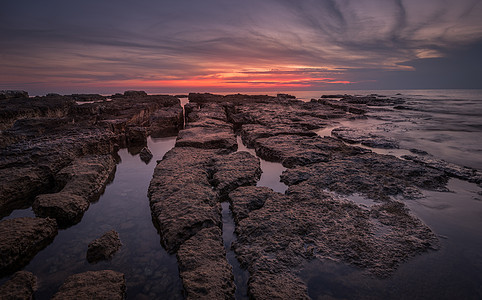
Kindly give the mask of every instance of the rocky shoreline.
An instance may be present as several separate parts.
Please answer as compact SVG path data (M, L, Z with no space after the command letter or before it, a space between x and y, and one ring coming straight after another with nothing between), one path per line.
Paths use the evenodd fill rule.
M91 203L97 200L116 171L116 150L127 147L131 153L141 153L146 164L152 157L146 143L147 136L177 136L176 146L157 163L148 192L153 222L159 233L162 246L177 257L186 299L233 299L236 289L232 268L227 260L222 235L221 201L229 201L234 219L237 239L232 246L241 266L249 271L248 297L255 299L288 298L308 298L307 285L299 274L303 265L314 260L329 260L351 265L376 278L388 278L402 263L417 255L440 248L439 240L432 230L410 212L403 199L419 198L421 190L445 191L449 178L456 177L482 185L482 176L477 170L456 166L430 157L420 151L403 158L378 154L353 144L359 143L376 148L398 148L396 141L358 131L340 128L330 137L320 137L315 131L332 126L335 121L366 118L366 113L375 109L395 108L403 105L404 99L367 96L329 95L306 103L288 95L268 96L189 94L189 103L182 107L178 98L166 95L150 95L136 90L108 97L97 95L50 95L30 98L25 92L0 93L0 216L7 216L15 209L32 206L36 217L0 220L0 251L2 259L0 272L4 276L18 272L0 288L11 294L13 288L35 290L35 275L18 273L25 264L55 238L58 230L79 223ZM80 294L91 297L90 291L96 286L110 297L123 298L126 292L124 274L106 270L79 274L67 280L55 297ZM262 172L259 159L280 163L287 168L280 179L289 187L284 195L256 185ZM371 200L373 205L365 206L342 197L357 194ZM257 157L247 152L237 152L237 134L249 148L255 148ZM102 259L108 258L121 246L117 236L113 240L113 249L102 255Z

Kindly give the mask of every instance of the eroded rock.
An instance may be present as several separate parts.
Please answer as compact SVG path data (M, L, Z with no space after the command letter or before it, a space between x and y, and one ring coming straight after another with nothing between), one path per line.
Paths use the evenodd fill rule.
M67 278L63 285L60 287L58 292L53 296L52 300L61 299L118 299L120 300L125 299L126 286L124 274L109 270L104 270L100 271L90 271L73 275Z
M290 187L287 195L275 193L265 188L253 187L242 187L230 194L238 239L234 246L235 253L243 266L247 267L250 273L249 290L251 297L267 299L284 294L297 298L307 298L306 285L297 275L296 269L305 262L314 259L333 259L357 266L376 276L385 277L394 271L399 264L411 257L438 247L438 240L431 230L417 219L408 214L408 209L400 202L391 202L373 207L369 212L349 200L335 199L315 186L304 183Z
M84 213L90 205L90 201L94 200L99 196L115 169L115 160L110 154L103 156L88 156L77 159L69 166L61 170L56 176L57 185L64 186L60 192L52 194L43 194L36 197L32 207L37 216L47 217L52 217L56 219L60 225L65 226L74 224L80 221Z
M16 218L0 221L0 274L5 274L17 270L26 264L42 249L52 242L57 233L57 225L54 219L46 218Z
M301 166L290 169L284 172L281 176L281 180L288 185L292 185L303 182L342 194L347 195L356 193L360 193L372 199L388 200L390 196L399 195L403 195L410 198L417 192L413 189L419 188L433 190L447 190L445 188L448 178L443 172L415 163L404 161L389 155L380 155L373 153L369 153L361 155L350 156L325 162L321 162L307 166Z
M261 175L260 160L247 152L237 152L226 155L220 155L213 158L213 173L211 184L215 187L219 194L219 199L224 199L228 194L230 192L241 186L255 186Z
M5 99L0 102L0 212L7 215L14 209L30 205L38 194L51 193L59 190L53 179L60 170L66 167L79 157L114 153L118 148L141 144L145 145L147 133L166 127L174 121L173 128L177 128L183 122L182 109L178 98L162 95L147 95L143 93L127 94L108 99L102 96L90 95L79 95L61 96L54 93L44 97ZM95 103L76 104L76 99L86 99L91 100L95 98Z
M398 143L395 140L375 134L366 131L353 128L344 127L340 127L332 130L332 135L343 140L344 141L351 144L357 143L374 148L391 149L398 149L399 147Z
M177 252L180 274L186 291L187 299L234 299L235 286L231 267L226 260L226 255L221 235L222 233L218 227L210 227L201 230L188 240L183 243Z
M234 133L230 129L207 127L203 127L191 127L180 131L176 143L176 147L191 147L207 149L214 149L219 148L226 149L229 151L236 151L237 147L236 139Z
M93 263L97 262L101 260L106 260L111 258L118 250L122 245L122 244L119 238L119 234L114 230L112 230L105 233L100 237L96 239L89 243L86 257L89 263Z
M31 272L23 271L17 271L12 277L12 278L1 286L0 287L0 299L23 299L27 300L34 299L34 293L37 288L37 278Z
M150 162L153 157L153 155L151 151L146 147L145 147L140 151L139 155L142 161L147 164Z
M149 188L150 203L153 217L159 227L163 243L168 251L172 253L178 249L181 244L203 228L214 226L220 226L220 207L209 180L211 175L210 171L212 163L211 158L217 154L217 150L210 150L185 147L175 147L167 153L155 169Z

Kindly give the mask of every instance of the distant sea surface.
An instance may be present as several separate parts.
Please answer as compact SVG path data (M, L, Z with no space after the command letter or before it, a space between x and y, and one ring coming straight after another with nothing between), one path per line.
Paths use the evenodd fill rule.
M318 99L323 95L366 95L375 94L388 97L403 98L406 102L402 105L408 108L401 110L395 109L375 111L368 114L372 120L354 122L351 126L359 126L378 130L377 135L381 132L388 137L398 140L402 149L418 149L426 151L436 157L458 165L470 167L482 170L482 89L464 90L451 90L370 90L304 91L289 91L277 92L273 91L257 92L251 92L246 94L262 94L275 95L279 93L285 93L296 96L300 100L307 101ZM390 122L391 126L383 126Z

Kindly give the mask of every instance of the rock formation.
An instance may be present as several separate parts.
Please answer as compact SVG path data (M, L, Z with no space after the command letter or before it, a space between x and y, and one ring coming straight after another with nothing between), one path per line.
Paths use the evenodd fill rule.
M32 273L25 271L18 271L13 275L11 279L1 286L0 287L0 299L23 299L27 300L34 299L34 293L37 288L37 279Z
M445 173L423 165L389 156L376 154L367 149L350 146L340 139L316 136L313 130L330 126L331 120L359 117L371 108L399 104L400 101L373 96L362 98L344 96L341 101L322 100L305 103L282 95L278 97L258 97L239 95L222 96L207 94L189 94L190 102L186 107L186 129L180 132L176 145L157 166L149 191L152 211L159 228L162 241L169 251L177 253L181 274L188 298L223 294L227 298L232 297L230 279L220 261L224 254L223 249L212 244L220 223L218 201L230 200L236 225L237 240L233 247L241 264L250 274L248 285L249 296L256 299L281 298L308 298L306 284L299 276L302 267L307 261L330 259L357 266L373 276L387 277L403 262L416 255L439 247L438 240L431 230L410 214L404 204L391 198L396 195L416 197L418 189L444 190L448 179ZM290 187L285 194L279 194L267 188L253 187L259 175L248 162L236 163L248 158L248 154L240 154L236 157L229 153L235 149L233 129L238 131L247 145L254 148L258 156L264 159L281 163L288 169L281 178ZM378 202L368 208L340 196L359 193ZM386 146L374 136L368 136L362 142ZM206 264L215 266L216 275L206 271ZM247 177L237 175L237 171L247 172ZM204 249L196 255L192 249ZM202 245L211 245L209 252Z
M32 207L37 216L42 217L51 217L56 219L59 225L66 226L79 222L83 215L90 205L90 201L97 199L105 186L108 180L113 174L115 170L115 163L114 158L110 155L104 155L100 156L86 156L76 159L68 166L59 171L55 176L56 186L64 186L58 193L37 195Z
M118 250L122 245L122 244L119 238L119 234L114 230L112 230L107 232L97 239L93 240L88 246L87 254L86 256L89 263L93 263L97 262L101 260L106 260L112 257Z
M3 275L19 269L29 262L38 252L51 243L54 238L57 234L57 225L54 219L45 218L14 218L0 221L0 274Z
M58 292L53 296L52 300L59 299L117 299L121 300L125 299L126 286L124 274L109 270L104 270L100 271L91 271L73 275L67 278L63 285L60 287Z

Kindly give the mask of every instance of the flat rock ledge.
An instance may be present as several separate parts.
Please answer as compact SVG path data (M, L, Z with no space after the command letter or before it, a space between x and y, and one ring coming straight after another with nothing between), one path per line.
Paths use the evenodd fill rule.
M73 275L67 278L63 285L60 287L58 292L53 296L52 300L71 299L117 299L121 300L125 299L126 285L124 274L109 270L103 270L99 271L90 271Z
M42 249L52 242L58 231L56 221L49 218L17 218L0 221L0 274L4 275L19 269L25 265Z
M403 203L393 201L372 206L369 210L363 208L350 201L342 199L335 199L329 194L314 186L303 183L289 188L287 195L280 194L264 187L241 187L230 194L236 225L237 241L233 246L241 265L247 268L250 274L248 285L250 296L256 299L267 299L282 295L290 299L307 298L306 285L298 276L299 269L305 262L315 259L331 259L352 265L366 271L369 275L383 278L390 275L401 263L416 255L439 248L438 240L434 233L419 220L410 215Z
M222 240L219 238L222 233L218 227L205 228L200 231L194 236L181 245L177 253L181 277L187 294L189 299L220 299L233 298L235 288L232 270L226 259L226 254Z
M114 158L110 155L102 155L98 156L88 156L79 158L56 174L56 182L58 186L64 186L60 192L51 194L42 194L36 197L32 207L36 215L40 217L50 217L55 218L60 226L65 227L78 223L82 218L84 213L90 205L91 201L96 200L104 188L112 174L114 173L116 164Z
M57 173L80 157L113 154L120 148L141 149L147 145L147 135L166 136L174 136L183 125L183 111L178 98L166 95L148 95L144 92L137 91L113 95L109 97L95 94L67 95L50 94L40 97L29 97L25 92L12 92L0 93L0 98L5 97L0 102L0 217L7 216L13 210L30 206L38 194L56 193L63 188L56 181ZM78 205L75 210L82 211L86 205ZM79 202L75 199L71 202Z
M187 299L233 299L235 291L234 279L231 266L227 261L222 235L222 222L220 201L225 200L229 192L240 186L255 185L261 174L259 159L246 152L234 152L238 147L232 125L227 122L226 106L212 104L187 104L186 113L187 127L180 131L175 147L166 154L156 167L149 189L150 202L153 219L159 229L161 240L168 252L177 254L180 273Z
M1 286L0 287L0 299L4 300L11 299L23 299L27 300L34 299L34 293L37 288L37 278L31 272L23 271L17 271L12 277L12 278Z
M120 240L119 235L115 230L112 230L107 232L100 237L96 239L89 243L86 257L89 263L93 263L97 262L101 260L106 260L111 258L119 249L122 245Z
M211 209L219 199L229 199L236 225L237 242L232 246L241 265L249 271L248 296L254 299L288 298L308 299L307 284L300 276L307 263L314 260L333 260L359 268L369 276L382 277L390 276L400 264L417 255L439 248L439 242L435 234L409 211L403 202L394 200L393 196L416 197L420 189L446 190L447 173L423 165L389 156L375 154L370 150L349 145L339 138L318 136L314 131L334 124L333 119L364 118L366 112L385 106L398 105L400 101L370 97L363 98L343 96L341 101L317 100L305 103L284 95L276 97L257 97L241 95L222 96L206 94L189 94L190 103L186 108L187 131L179 135L177 146L158 166L151 185L151 207L154 215L162 224L160 232L167 240L176 241L179 261L190 261L201 273L202 259L183 247L202 237L207 229L216 227L219 210L211 211L212 223L201 222L207 210L192 210L192 203L210 204ZM231 128L239 133L246 145L255 149L257 155L266 160L282 163L287 169L281 179L290 187L284 195L267 188L255 187L251 182L231 186L221 178L223 161L227 169L240 167L227 160L226 152L232 151L223 133L230 133ZM353 136L353 141L388 148L397 148L396 144L379 136L363 136L358 132L344 132L344 137ZM197 226L174 227L172 210L189 211L179 218L191 220ZM196 270L181 270L186 290L194 293L189 287L199 288L200 280L190 281ZM187 198L186 191L200 191L200 185L187 185L187 180L201 182L206 192L188 200L176 201ZM358 194L372 199L373 205L361 205L342 195ZM176 161L185 174L181 176L165 177L161 173L177 173L172 167ZM177 189L167 184L175 184L178 180L184 181ZM222 141L213 142L216 137L223 137ZM183 203L180 207L168 203ZM163 194L160 189L172 191ZM203 293L215 295L211 290ZM205 283L204 287L214 288ZM171 233L164 235L163 230Z

